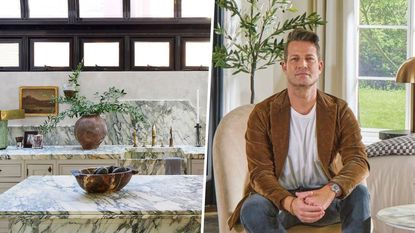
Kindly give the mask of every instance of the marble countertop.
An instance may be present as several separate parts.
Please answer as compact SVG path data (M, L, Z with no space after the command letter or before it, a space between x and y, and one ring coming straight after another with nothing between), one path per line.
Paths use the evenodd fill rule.
M404 205L396 206L385 208L381 210L377 213L377 218L382 221L391 226L397 228L415 231L415 204L407 204L409 205Z
M162 147L158 146L154 147L133 147L129 145L101 145L99 148L91 150L83 150L78 144L73 146L46 146L42 149L22 148L18 149L14 146L9 146L5 149L0 151L0 159L13 160L28 160L43 159L47 160L56 159L132 159L127 155L132 153L131 152L142 155L135 157L140 159L151 158L162 158L164 154L172 156L181 157L189 159L204 159L205 147L184 146L180 145L173 147Z
M79 187L73 176L31 176L2 194L0 196L0 218L40 218L44 219L59 218L90 218L94 219L127 218L150 218L155 217L159 218L177 216L200 216L202 211L203 183L203 176L189 176L179 175L171 176L167 175L161 176L146 176L134 175L129 183L122 190L113 193L97 194L89 194Z

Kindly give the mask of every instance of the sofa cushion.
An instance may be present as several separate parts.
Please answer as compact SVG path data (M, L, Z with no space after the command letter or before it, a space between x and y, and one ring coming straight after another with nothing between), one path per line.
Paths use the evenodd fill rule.
M415 137L409 136L400 136L402 137L397 137L385 140L380 141L372 144L366 147L366 150L368 157L374 157L388 155L386 156L395 155L415 155Z

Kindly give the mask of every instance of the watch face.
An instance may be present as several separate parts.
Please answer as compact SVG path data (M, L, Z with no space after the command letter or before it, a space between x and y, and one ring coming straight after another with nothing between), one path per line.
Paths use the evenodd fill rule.
M331 187L330 185L332 191L334 191L337 195L340 191L340 189L339 185L338 185L334 183L332 185L331 183Z

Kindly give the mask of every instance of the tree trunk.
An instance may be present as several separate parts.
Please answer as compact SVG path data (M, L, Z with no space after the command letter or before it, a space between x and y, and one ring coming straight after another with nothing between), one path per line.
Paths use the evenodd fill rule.
M254 81L254 78L255 74L256 73L252 72L250 74L250 87L251 93L250 104L253 104L255 99Z

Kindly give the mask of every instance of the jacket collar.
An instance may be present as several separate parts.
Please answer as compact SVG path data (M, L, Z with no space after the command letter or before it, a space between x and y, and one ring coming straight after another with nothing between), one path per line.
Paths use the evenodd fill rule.
M270 103L270 118L271 138L273 146L274 158L276 171L276 175L279 177L284 166L287 155L288 154L291 108L287 89L276 95L275 99ZM317 93L316 120L317 142L318 153L320 161L322 162L323 168L328 168L330 163L331 155L335 132L336 116L336 105L328 95L318 90Z

